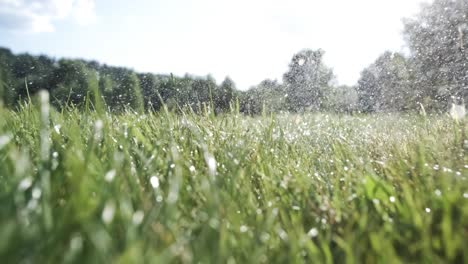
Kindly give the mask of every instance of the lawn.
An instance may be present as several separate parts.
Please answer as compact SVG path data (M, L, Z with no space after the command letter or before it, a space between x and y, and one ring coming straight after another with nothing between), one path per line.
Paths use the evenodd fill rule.
M0 257L3 263L309 263L409 263L468 262L468 121L453 121L445 115L428 116L412 114L343 115L330 114L270 115L250 117L234 112L223 115L161 112L141 114L129 112L118 114L72 109L58 111L50 108L45 97L42 104L25 104L15 111L0 108Z

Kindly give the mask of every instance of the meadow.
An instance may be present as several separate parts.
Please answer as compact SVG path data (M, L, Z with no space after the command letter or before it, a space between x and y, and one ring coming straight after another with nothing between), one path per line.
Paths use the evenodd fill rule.
M49 106L47 96L43 94L42 103L24 103L16 111L0 108L0 258L3 263L339 263L459 263L468 262L468 156L468 124L467 120L455 121L444 115L390 114L359 115L315 114L280 114L249 117L234 111L224 114L159 111L140 114L129 111L120 114L72 109L57 111Z

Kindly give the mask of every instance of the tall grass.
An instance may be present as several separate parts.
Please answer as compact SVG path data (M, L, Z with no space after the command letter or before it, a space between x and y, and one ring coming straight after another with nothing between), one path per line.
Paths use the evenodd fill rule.
M468 148L468 125L466 121L455 122L443 116L426 117L406 115L342 116L316 114L248 117L233 113L222 115L160 112L141 115L130 112L118 115L70 109L59 112L47 108L47 101L45 97L41 105L24 104L17 112L0 108L0 258L5 263L103 263L110 262L133 263L293 263L312 262L321 263L344 262L349 263L468 262L468 159L465 152Z

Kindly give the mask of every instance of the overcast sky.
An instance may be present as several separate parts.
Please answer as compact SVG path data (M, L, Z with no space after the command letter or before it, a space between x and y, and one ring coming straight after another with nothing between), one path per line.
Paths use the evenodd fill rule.
M420 3L430 0L231 0L131 0L0 0L0 46L9 48L16 52L29 52L33 54L45 54L59 58L64 57L94 59L111 65L128 67L144 72L205 75L210 73L220 82L228 74L236 83L238 88L245 89L267 78L280 80L293 54L305 48L321 48L326 51L325 63L333 68L340 84L355 84L359 76L360 71L386 50L401 51L404 44L402 36L402 18L413 15L418 11Z

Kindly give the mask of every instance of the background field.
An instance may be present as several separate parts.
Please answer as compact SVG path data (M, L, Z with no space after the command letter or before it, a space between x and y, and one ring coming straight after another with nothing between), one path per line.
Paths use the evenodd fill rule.
M129 112L119 115L69 109L61 113L49 108L45 96L42 105L23 105L19 111L0 109L0 255L3 263L71 263L136 262L265 263L336 262L362 263L383 262L468 262L468 159L465 155L468 145L468 122L455 122L446 116L392 115L355 116L315 114L248 117L234 112L216 116L209 112L199 115L189 113L175 114L163 111L159 113L142 115Z

